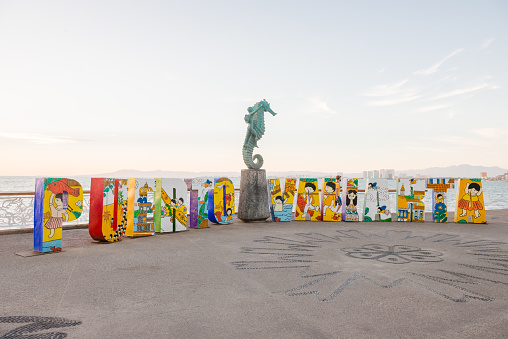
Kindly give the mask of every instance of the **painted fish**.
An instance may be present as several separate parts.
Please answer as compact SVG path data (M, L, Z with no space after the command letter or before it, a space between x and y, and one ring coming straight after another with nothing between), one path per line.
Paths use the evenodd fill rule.
M55 194L63 193L63 191L67 191L70 195L77 197L80 193L79 188L71 188L68 184L67 179L62 179L52 183L47 186L47 189Z

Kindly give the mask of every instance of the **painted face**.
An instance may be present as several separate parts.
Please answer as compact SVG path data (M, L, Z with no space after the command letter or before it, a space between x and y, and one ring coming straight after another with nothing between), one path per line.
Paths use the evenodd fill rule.
M474 188L471 188L470 190L471 194L475 195L479 192Z
M327 193L331 193L330 194L334 192L332 191L334 191L332 187L328 186L326 186L325 189L327 192Z
M352 192L348 194L348 197L352 200L354 200L356 196L356 194Z
M305 192L309 193L309 194L314 192L314 189L311 187L305 187Z
M55 198L55 203L58 207L62 207L63 205L63 203L61 199L59 198Z

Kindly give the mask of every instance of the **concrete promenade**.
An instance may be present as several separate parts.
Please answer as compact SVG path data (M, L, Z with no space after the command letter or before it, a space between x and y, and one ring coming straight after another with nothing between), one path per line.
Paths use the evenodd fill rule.
M120 243L108 244L92 242L87 229L65 230L63 234L64 252L23 258L14 253L32 251L33 233L0 235L0 338L12 338L49 333L61 333L52 337L85 338L421 338L508 338L508 210L487 211L488 224L382 223L348 223L303 222L246 224L237 220L231 225L215 225L210 228L134 239L124 238Z

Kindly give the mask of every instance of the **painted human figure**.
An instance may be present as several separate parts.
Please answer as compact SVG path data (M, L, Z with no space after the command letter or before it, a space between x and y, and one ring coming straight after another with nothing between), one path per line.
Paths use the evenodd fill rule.
M274 199L275 202L274 209L275 212L282 212L283 210L283 200L281 196L276 196Z
M348 209L352 210L356 210L357 204L357 192L354 190L348 190L348 192L346 198L346 205Z
M305 184L305 188L304 189L306 193L306 204L304 208L304 215L307 215L309 209L314 210L318 209L318 206L314 206L314 197L311 195L316 191L316 187L314 183L309 182ZM311 215L311 217L314 212L315 211L312 211Z
M460 199L458 203L458 207L462 209L463 212L459 215L462 217L466 216L468 211L474 211L474 219L478 218L482 215L478 211L484 208L483 207L479 200L479 197L482 193L482 189L478 183L468 183L465 188L465 195Z
M52 193L49 200L50 214L51 215L47 222L44 226L50 230L49 238L52 238L55 234L55 229L61 228L64 220L65 215L65 220L69 221L69 217L67 212L63 206L63 194L61 193L56 194Z
M327 195L323 204L323 214L324 216L329 208L334 214L337 213L341 206L336 202L338 202L334 195L333 195L335 191L336 187L335 183L331 181L327 181L325 185L325 192Z

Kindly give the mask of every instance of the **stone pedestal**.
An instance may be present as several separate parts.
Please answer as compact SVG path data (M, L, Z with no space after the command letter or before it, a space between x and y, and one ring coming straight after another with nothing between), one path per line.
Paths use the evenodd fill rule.
M258 170L254 169L243 169L241 172L241 178L239 204L237 214L238 218L244 222L265 222L270 216L269 204L268 187L266 176L266 171L262 169Z

